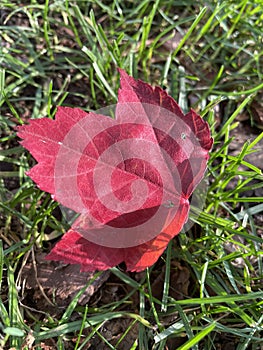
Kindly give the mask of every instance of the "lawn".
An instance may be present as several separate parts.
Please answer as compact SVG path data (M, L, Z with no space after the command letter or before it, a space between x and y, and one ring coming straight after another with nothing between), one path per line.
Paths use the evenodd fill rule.
M263 318L263 175L263 41L263 1L182 1L162 0L108 1L64 0L26 1L2 0L0 4L0 141L0 349L99 349L182 350L262 350ZM154 265L139 273L127 272L124 263L107 271L81 272L79 266L47 261L45 257L68 229L71 216L70 211L53 200L49 194L40 190L25 173L37 162L20 144L15 128L31 120L46 117L53 119L58 106L78 107L89 113L116 103L119 85L118 67L123 68L133 77L163 88L176 100L185 113L192 108L208 122L214 142L204 179L193 196L189 221L181 233L170 242L165 252Z

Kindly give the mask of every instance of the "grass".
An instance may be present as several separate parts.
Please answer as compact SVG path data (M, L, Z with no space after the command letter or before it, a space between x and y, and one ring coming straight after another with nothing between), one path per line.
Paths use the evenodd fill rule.
M89 343L94 337L110 349L122 349L133 326L138 326L138 339L134 339L131 349L175 349L185 350L190 349L216 349L221 340L225 350L232 344L236 350L262 350L263 299L262 228L263 197L253 194L263 188L262 171L248 160L263 137L258 121L254 119L252 107L255 101L262 104L263 52L262 39L263 7L261 1L173 1L169 0L149 1L56 1L46 0L41 2L2 0L0 6L0 34L2 43L0 49L0 109L1 141L0 160L2 165L0 183L0 218L1 222L0 241L0 329L0 348L31 349L30 340L34 341L35 350L52 338L58 349L88 349ZM115 103L118 86L117 66L123 68L135 77L164 87L180 104L184 111L194 108L209 122L215 141L208 167L205 206L201 209L193 207L191 217L195 224L186 232L181 233L169 246L161 261L165 267L162 297L157 299L151 286L161 263L148 269L141 279L115 268L110 272L128 292L111 303L98 306L79 306L77 302L84 290L80 291L64 310L61 316L53 317L44 310L31 311L23 303L20 271L33 251L46 250L46 242L59 236L69 228L65 219L58 220L55 214L58 204L35 186L25 173L33 164L32 157L19 145L14 128L31 118L54 117L56 106L69 105L90 111ZM176 270L172 261L176 261L189 270L191 285L188 293L180 301L171 296L172 274ZM253 140L247 140L235 155L230 151L241 115L245 115L257 134ZM104 321L130 319L130 325L114 346L103 334ZM139 295L138 308L132 306L133 295ZM177 32L177 44L171 40Z

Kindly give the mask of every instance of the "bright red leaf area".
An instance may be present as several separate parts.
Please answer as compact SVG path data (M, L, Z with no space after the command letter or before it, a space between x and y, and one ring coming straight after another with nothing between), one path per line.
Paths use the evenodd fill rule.
M46 258L73 264L80 264L82 271L105 270L125 261L128 271L140 271L152 265L163 252L171 239L180 232L188 218L189 206L189 197L204 175L207 163L208 153L212 145L212 141L207 123L192 110L184 115L175 101L162 89L132 78L124 71L120 69L121 81L114 119L101 114L87 113L77 108L59 107L55 120L44 118L30 121L30 124L19 127L18 135L23 139L22 145L29 150L38 163L27 173L39 188L52 194L58 202L80 214L70 229L56 245Z

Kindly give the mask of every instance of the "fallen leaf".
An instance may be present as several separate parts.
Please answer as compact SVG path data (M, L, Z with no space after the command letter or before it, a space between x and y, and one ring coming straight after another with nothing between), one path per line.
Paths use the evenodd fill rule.
M79 269L77 265L62 265L54 261L46 261L44 258L44 253L36 252L36 265L30 260L23 268L21 276L22 281L26 284L27 291L32 289L35 293L33 298L35 303L43 305L46 311L53 311L55 310L54 306L51 306L51 300L55 300L56 305L63 306L68 305L68 302L72 300L81 289L84 288L88 281L90 282L86 289L78 299L78 303L81 305L86 305L90 299L108 279L110 275L109 271L103 271L102 274L96 277L93 272L86 272L79 275ZM46 295L46 298L51 298L49 303L45 297L43 291ZM69 280L72 283L68 283Z
M162 89L132 78L124 71L120 69L121 83L114 119L102 114L87 113L77 108L59 107L55 119L44 118L30 121L30 124L19 127L18 135L23 139L22 145L29 150L38 163L27 173L41 189L50 193L56 201L80 214L70 229L52 250L47 259L64 261L65 263L80 264L82 271L105 270L124 261L129 271L140 271L153 264L163 252L170 240L179 233L188 218L189 206L189 197L204 175L208 158L208 152L213 144L208 124L192 110L184 115L176 102Z

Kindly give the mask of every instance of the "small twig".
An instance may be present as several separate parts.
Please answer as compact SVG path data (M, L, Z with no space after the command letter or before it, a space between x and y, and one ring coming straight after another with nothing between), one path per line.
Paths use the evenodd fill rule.
M37 272L36 260L35 259L34 249L32 249L32 260L34 271L36 281L39 288L42 294L45 299L51 306L55 306L55 304L51 302L51 301L48 297L44 291L44 290L38 279Z

